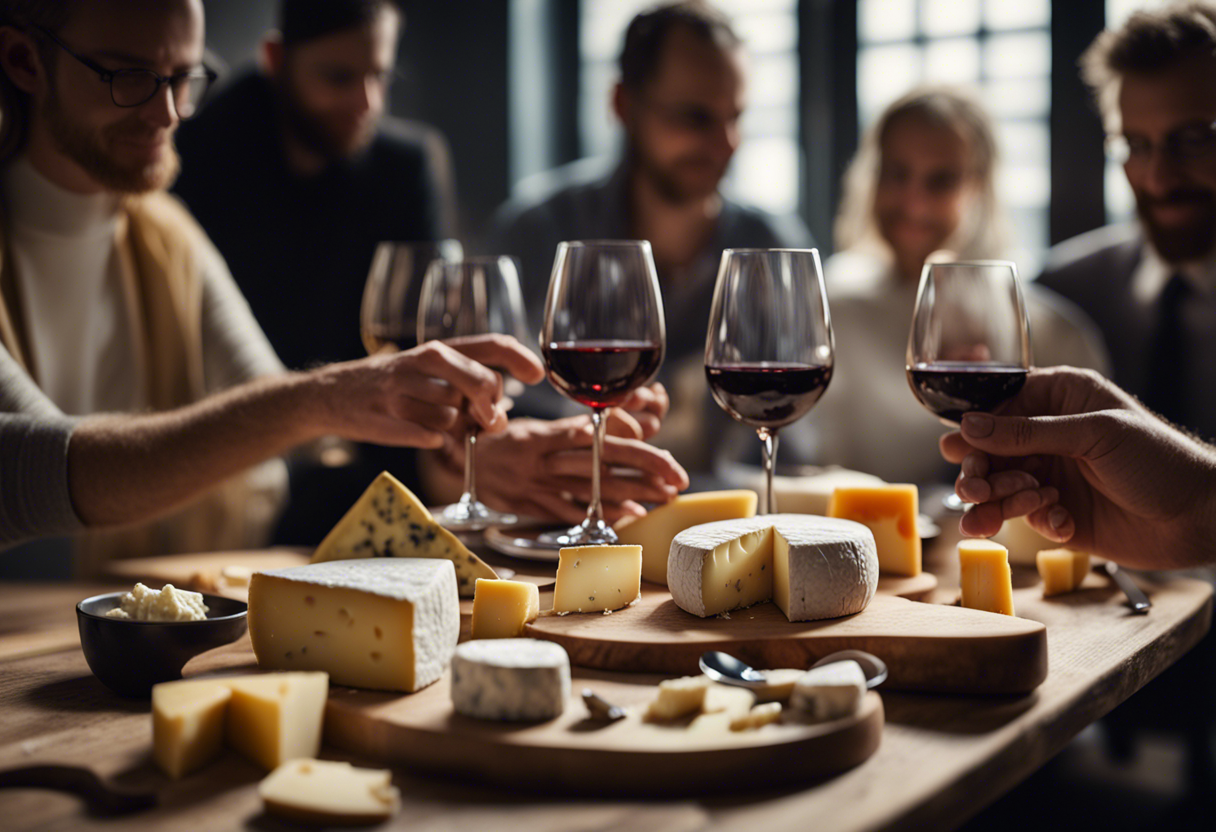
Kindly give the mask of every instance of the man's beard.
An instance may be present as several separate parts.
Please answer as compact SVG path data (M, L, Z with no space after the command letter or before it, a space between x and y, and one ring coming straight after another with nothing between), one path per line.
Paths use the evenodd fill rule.
M118 193L137 194L168 187L176 177L180 166L180 161L171 141L156 162L135 166L120 164L112 155L113 142L117 139L147 135L147 129L136 116L99 129L91 129L75 122L63 106L52 85L45 107L45 116L50 136L60 152L74 162L96 182L108 190Z
M627 153L632 165L646 177L662 199L675 205L683 205L698 199L703 199L717 192L717 185L721 180L721 175L716 179L714 187L707 191L702 188L689 187L682 181L675 169L680 164L680 160L664 168L652 160L635 144L630 143Z
M338 162L349 158L368 145L377 125L374 120L352 141L345 142L333 133L324 120L305 109L289 78L285 77L279 84L279 107L286 127L290 134L307 149L331 163Z
M1151 199L1136 193L1137 211L1149 239L1157 253L1168 263L1181 263L1204 258L1216 248L1216 193L1198 189L1175 190L1162 199ZM1150 209L1154 204L1186 203L1203 209L1196 220L1183 226L1162 227L1154 220Z

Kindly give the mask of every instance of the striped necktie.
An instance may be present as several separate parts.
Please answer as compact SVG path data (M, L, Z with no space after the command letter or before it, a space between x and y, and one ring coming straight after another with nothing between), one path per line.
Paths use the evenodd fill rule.
M1155 325L1150 346L1148 373L1144 402L1148 407L1178 425L1188 427L1189 377L1189 363L1188 346L1183 326L1183 316L1185 305L1191 294L1190 285L1184 275L1176 273L1170 277L1158 299Z

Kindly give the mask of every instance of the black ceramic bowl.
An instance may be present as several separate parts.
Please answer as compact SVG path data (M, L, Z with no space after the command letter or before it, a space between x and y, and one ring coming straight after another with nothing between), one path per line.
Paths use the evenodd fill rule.
M85 599L76 605L81 645L90 670L110 689L124 696L148 698L154 684L181 678L181 670L189 659L206 651L235 641L245 633L247 626L247 603L211 594L203 596L209 611L205 620L181 622L149 622L107 618L105 613L119 606L124 592L114 592Z

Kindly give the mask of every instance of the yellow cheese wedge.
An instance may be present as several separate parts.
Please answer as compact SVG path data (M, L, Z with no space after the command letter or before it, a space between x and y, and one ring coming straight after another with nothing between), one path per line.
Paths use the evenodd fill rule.
M606 546L583 546L562 548L559 552L559 560L554 591L554 612L596 612L617 610L633 604L639 599L642 562L642 548L637 545L610 545Z
M685 677L660 682L656 698L650 702L643 718L648 721L663 721L677 719L683 716L701 711L708 690L713 683L708 677L703 676Z
M918 488L907 483L872 487L849 487L836 489L829 504L828 515L859 522L869 527L875 536L880 573L904 576L916 576L922 572L922 544L917 530L918 502Z
M477 579L472 616L472 639L499 638L518 638L523 636L525 625L535 620L539 612L539 593L537 585L517 581Z
M459 592L462 597L473 597L477 578L496 579L496 573L453 535L437 523L418 498L388 472L382 472L324 539L312 557L312 562L379 557L444 558L452 561L455 567Z
M153 759L169 776L177 778L201 768L218 754L224 742L269 770L292 758L316 756L320 746L323 714L328 693L328 675L320 672L291 672L246 676L224 677L163 683L152 688Z
M1044 597L1075 591L1080 585L1089 570L1090 562L1089 553L1065 548L1039 550L1036 556L1036 565L1043 582L1043 593Z
M667 585L667 560L671 544L675 536L686 529L712 521L751 517L755 515L758 498L753 490L727 490L679 495L672 502L654 509L644 517L623 521L616 529L619 544L641 545L643 556L642 577L649 582Z
M355 768L350 763L303 759L285 762L260 783L258 790L267 812L292 821L310 824L337 825L368 825L383 822L396 813L400 805L399 791L391 784L391 771Z
M1011 571L1007 558L1008 554L1005 547L989 540L964 540L958 544L961 574L962 606L987 611L1014 616Z

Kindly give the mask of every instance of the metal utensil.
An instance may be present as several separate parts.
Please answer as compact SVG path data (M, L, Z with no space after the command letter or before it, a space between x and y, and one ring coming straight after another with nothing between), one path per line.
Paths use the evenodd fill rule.
M713 680L725 684L755 689L764 687L767 683L764 671L759 671L727 653L716 651L708 651L701 656L699 663L701 670ZM839 661L852 660L858 663L866 677L868 689L873 689L888 678L888 669L884 662L874 655L858 650L845 650L830 654L816 662L812 667L818 667Z
M1094 565L1094 571L1107 574L1125 594L1132 612L1136 614L1146 614L1152 605L1147 596L1125 572L1114 562L1107 561Z
M614 722L624 718L627 714L624 708L613 705L605 700L589 688L583 688L582 697L592 720L602 722Z

